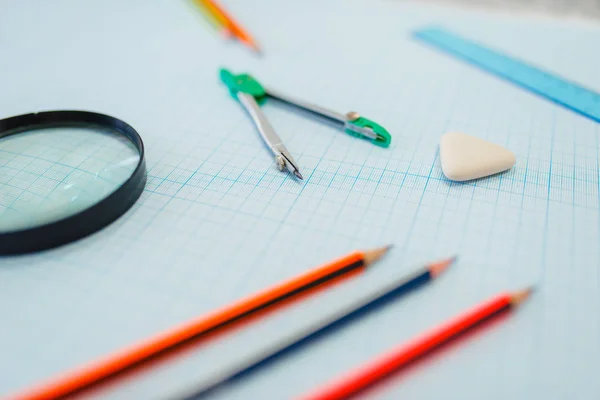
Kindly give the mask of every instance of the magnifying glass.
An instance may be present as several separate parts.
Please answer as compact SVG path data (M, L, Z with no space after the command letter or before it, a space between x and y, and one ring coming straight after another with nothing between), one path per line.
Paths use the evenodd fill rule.
M128 124L111 116L85 111L49 111L22 115L0 120L0 254L16 254L34 252L59 246L84 237L110 224L126 212L139 198L146 182L146 171L143 142L138 133Z

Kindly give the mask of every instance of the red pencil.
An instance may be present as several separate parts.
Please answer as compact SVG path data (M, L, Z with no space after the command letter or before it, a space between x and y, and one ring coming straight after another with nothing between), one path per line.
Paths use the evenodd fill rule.
M329 383L313 392L300 397L301 400L329 400L346 399L358 393L403 366L426 354L484 321L503 313L515 307L526 299L533 290L529 288L524 290L499 295L432 330L394 349L357 370Z

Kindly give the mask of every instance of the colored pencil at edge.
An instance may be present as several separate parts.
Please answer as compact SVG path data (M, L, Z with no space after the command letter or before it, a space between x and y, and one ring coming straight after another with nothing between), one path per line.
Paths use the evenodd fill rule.
M210 9L219 14L221 18L225 20L228 28L230 32L242 42L260 54L261 50L255 39L228 13L225 10L216 0L201 0L205 3L210 3Z
M57 377L23 392L14 394L10 399L31 400L54 399L73 394L176 347L189 340L198 338L227 327L298 296L306 294L336 280L349 277L364 270L383 256L391 246L364 251L356 251L338 259L235 302L225 307L192 320L179 326L101 359Z
M231 37L232 35L228 27L228 23L224 16L219 13L208 0L191 0L196 6L198 10L202 13L209 22L219 33L225 37Z
M414 290L431 281L440 274L455 261L455 257L428 265L409 275L393 281L354 301L349 305L290 336L276 342L265 350L261 350L258 354L243 361L230 370L217 374L211 379L195 388L186 395L176 397L188 400L202 397L212 393L225 385L246 377L251 373L308 344L332 332L345 326L364 315Z
M499 295L432 330L394 349L357 370L327 384L311 393L302 396L297 400L336 400L346 399L361 392L400 368L438 348L443 344L455 338L487 320L514 308L525 300L531 293L533 289L529 288L524 290Z

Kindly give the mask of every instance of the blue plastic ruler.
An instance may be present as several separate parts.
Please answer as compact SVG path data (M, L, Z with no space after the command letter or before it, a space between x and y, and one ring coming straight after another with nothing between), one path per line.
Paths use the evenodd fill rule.
M413 33L416 38L452 55L500 77L576 112L595 121L600 123L600 95L575 83L506 55L440 28L424 28Z

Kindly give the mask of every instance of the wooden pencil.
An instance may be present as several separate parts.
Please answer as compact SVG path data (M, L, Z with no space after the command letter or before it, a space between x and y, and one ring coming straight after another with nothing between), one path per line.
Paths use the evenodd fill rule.
M265 350L261 350L258 354L240 362L230 370L217 374L206 382L198 386L187 394L176 397L187 400L197 399L212 393L225 385L246 377L260 368L266 366L282 357L300 349L304 346L340 328L393 301L430 282L452 264L456 257L433 263L428 265L407 276L402 277L377 288L367 295L355 300L345 307L290 336L275 342Z
M217 31L219 31L223 36L227 37L231 37L232 33L229 29L228 22L224 16L220 13L215 8L211 2L207 0L192 0L205 17Z
M23 392L15 394L12 399L34 400L53 399L73 394L176 347L188 341L218 331L285 302L306 294L340 279L344 279L362 271L378 260L389 250L390 246L364 251L357 251L252 295L237 301L232 304L197 318L151 338L57 377Z
M226 25L230 32L242 42L260 54L261 50L260 47L252 36L228 13L225 10L216 0L202 0L206 3L210 3L210 9L219 15L219 19L220 18L226 21Z
M485 321L504 313L512 309L524 301L533 290L529 288L524 290L499 295L430 331L394 349L357 370L327 384L311 393L301 396L298 400L336 400L347 399L359 393L400 368L438 348L445 343L457 337Z

